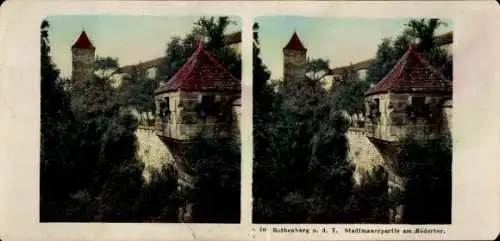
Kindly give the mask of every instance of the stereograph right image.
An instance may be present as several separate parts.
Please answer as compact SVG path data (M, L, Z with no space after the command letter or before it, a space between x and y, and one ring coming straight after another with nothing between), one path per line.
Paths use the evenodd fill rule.
M292 16L268 16L256 18L254 23L253 90L253 137L254 153L253 176L253 223L352 223L451 224L452 206L452 145L453 21L433 18L366 19L316 18Z

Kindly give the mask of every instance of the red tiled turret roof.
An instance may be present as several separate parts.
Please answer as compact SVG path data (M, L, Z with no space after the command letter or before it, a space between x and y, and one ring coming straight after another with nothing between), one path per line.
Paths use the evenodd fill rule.
M183 91L220 91L241 92L241 81L233 76L211 53L206 50L202 42L201 41L193 54L187 61L167 83L156 90L155 93L169 92L182 90Z
M408 93L417 92L439 92L452 93L452 82L446 79L442 73L432 66L430 64L421 53L419 53L413 45L410 45L408 49L390 72L379 82L365 93L365 95L369 95L386 92Z
M296 32L293 33L292 37L288 43L283 49L290 50L296 50L303 51L307 51L307 50L303 45L298 36Z
M95 49L95 48L92 44L85 31L83 30L76 42L73 44L72 48L89 49Z

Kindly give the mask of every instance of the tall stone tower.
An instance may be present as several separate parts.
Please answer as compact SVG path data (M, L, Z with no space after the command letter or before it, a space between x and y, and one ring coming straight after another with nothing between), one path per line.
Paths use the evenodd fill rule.
M283 48L284 60L284 80L285 84L293 82L299 82L304 80L306 76L306 66L307 62L306 57L307 49L303 45L295 31L287 45Z
M94 76L95 49L87 35L85 31L82 31L79 37L76 41L71 47L72 53L72 85L78 85L78 83L82 83L90 81Z

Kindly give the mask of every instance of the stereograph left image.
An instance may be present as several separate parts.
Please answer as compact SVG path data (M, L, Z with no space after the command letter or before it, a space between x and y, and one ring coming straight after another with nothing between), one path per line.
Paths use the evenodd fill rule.
M234 16L182 16L174 17L152 16L47 16L41 24L41 117L40 176L40 222L149 222L240 223L240 175L241 58L240 54L241 32L241 19Z

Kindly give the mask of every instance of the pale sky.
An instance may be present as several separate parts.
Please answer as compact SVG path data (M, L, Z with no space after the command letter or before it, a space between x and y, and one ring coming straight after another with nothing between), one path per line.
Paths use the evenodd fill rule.
M261 46L261 56L264 63L272 73L271 78L276 79L282 78L283 74L283 55L282 48L287 44L295 29L304 46L308 49L307 56L311 58L320 58L329 59L331 68L342 66L372 58L376 55L377 46L381 43L381 39L385 37L397 37L403 30L405 25L410 19L372 19L354 18L350 19L320 18L289 16L267 16L254 19L259 25L259 35ZM444 20L448 26L441 26L437 31L438 35L452 30L453 26L451 21Z
M60 69L62 77L68 77L71 73L71 47L84 28L96 49L96 55L118 58L121 66L137 63L155 58L164 56L165 50L167 44L173 36L183 37L191 31L196 21L201 17L199 16L178 16L174 17L158 16L140 16L86 15L82 16L68 15L60 15L56 16L51 16L47 18L50 24L49 33L51 48L51 55L58 68ZM230 17L236 23L231 25L227 28L227 33L241 31L241 19L238 17Z

